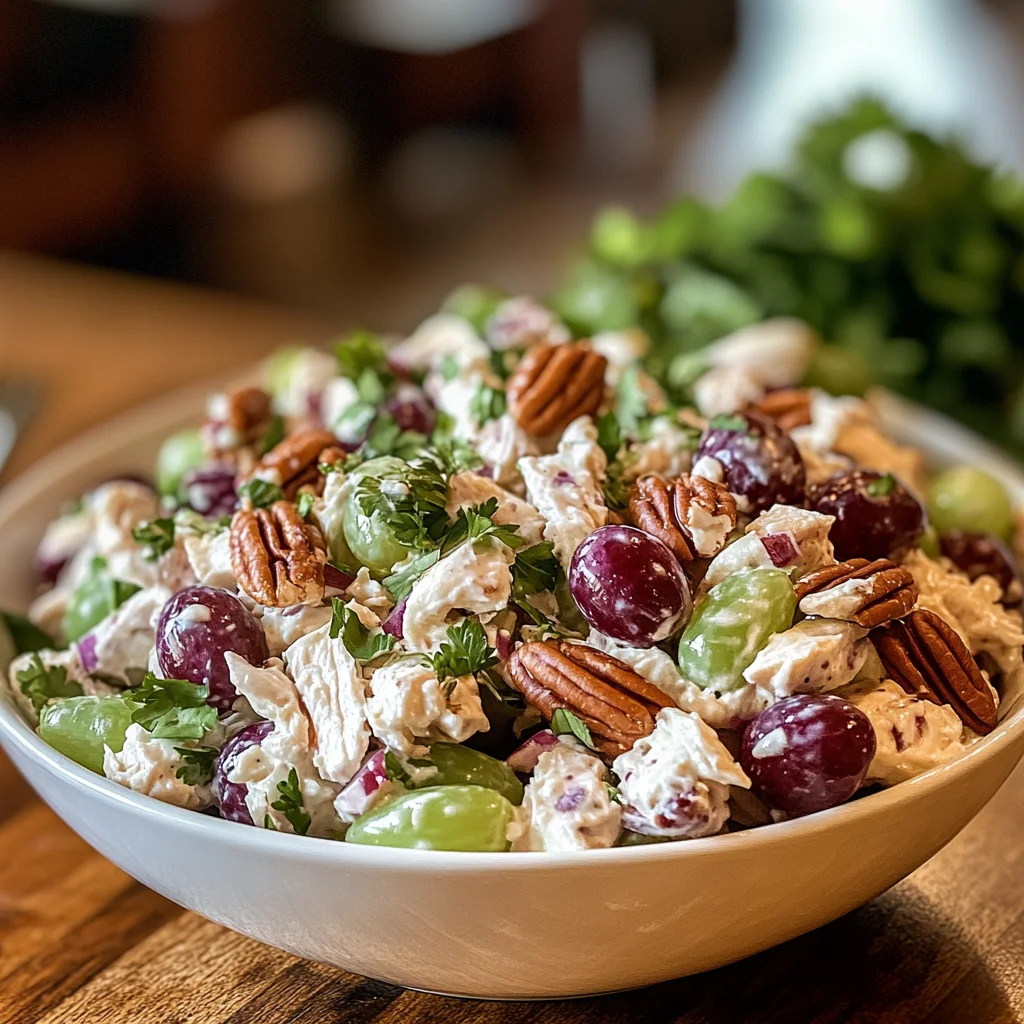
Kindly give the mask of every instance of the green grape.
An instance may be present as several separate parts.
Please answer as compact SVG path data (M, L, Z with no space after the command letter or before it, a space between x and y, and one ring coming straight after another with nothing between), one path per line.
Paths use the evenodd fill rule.
M439 770L429 781L430 786L472 785L484 787L498 792L514 805L519 806L522 802L524 791L523 785L512 770L502 761L481 752L459 744L437 743L430 748L430 760Z
M372 809L355 821L346 834L346 842L359 844L431 850L480 852L505 852L510 846L505 834L516 813L515 808L504 796L492 789L475 785L432 786L405 793Z
M371 515L364 514L355 495L358 490L358 481L368 476L380 481L393 481L401 485L408 475L408 466L398 458L386 456L365 463L354 470L350 476L349 495L342 514L342 531L343 539L356 563L367 567L374 576L381 577L388 575L396 564L404 560L414 550L398 538L392 525L383 518L380 511L375 509Z
M204 459L203 443L198 429L190 428L173 434L166 438L158 452L156 463L156 486L160 494L166 496L177 496L183 477L191 470L200 466Z
M637 266L645 260L649 248L644 227L630 211L621 207L609 207L599 213L592 227L590 242L591 249L599 258L612 265L628 268Z
M116 753L123 748L126 731L131 722L132 707L121 697L78 696L68 698L46 705L41 709L38 730L40 737L51 746L79 764L99 774L103 774L103 762L104 746L108 746Z
M796 596L788 575L779 569L758 568L739 571L713 587L698 605L680 640L678 660L684 676L699 687L721 693L737 689L744 685L742 674L772 635L790 627L796 607Z
M467 283L458 287L447 296L442 307L444 311L462 317L470 323L482 337L488 320L495 312L500 304L508 297L508 293L501 289L490 285Z
M266 385L273 397L278 398L290 389L294 371L300 359L307 350L301 346L286 346L277 350L268 357L264 365Z
M960 466L945 471L933 478L929 489L927 505L930 522L940 534L959 530L990 534L1006 540L1011 539L1014 528L1014 512L1011 500L1000 481L985 472L969 466Z
M112 578L103 559L94 559L89 574L74 591L68 604L62 624L65 639L70 642L78 640L141 588L134 584Z
M916 546L929 558L936 559L940 557L941 551L938 532L933 525L929 524L915 540Z

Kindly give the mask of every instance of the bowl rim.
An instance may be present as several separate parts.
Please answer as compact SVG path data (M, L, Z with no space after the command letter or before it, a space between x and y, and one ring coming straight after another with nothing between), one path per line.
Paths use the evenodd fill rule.
M765 844L799 840L802 836L884 815L890 808L931 794L1017 743L1024 734L1024 699L991 732L974 743L962 756L906 781L814 814L726 834L675 842L564 852L537 851L525 856L473 852L424 850L356 844L249 827L169 804L135 792L86 769L45 743L21 716L3 679L0 697L0 743L17 751L66 786L83 787L97 798L150 821L192 832L198 838L280 855L289 850L295 857L317 862L438 871L494 870L519 872L557 868L601 867L622 862L638 863L681 860L741 847L749 853ZM0 529L71 463L88 462L97 450L117 446L125 436L174 429L173 422L185 419L184 407L197 405L214 387L241 376L236 373L177 390L104 422L60 446L0 490ZM926 446L939 451L970 450L973 463L998 472L1024 502L1024 470L981 438L943 416L887 393L879 403L883 418L927 439Z

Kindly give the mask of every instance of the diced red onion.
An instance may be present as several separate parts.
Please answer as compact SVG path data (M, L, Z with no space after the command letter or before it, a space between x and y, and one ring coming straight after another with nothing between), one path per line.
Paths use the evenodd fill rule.
M556 810L563 812L568 812L577 809L584 801L586 794L584 788L577 786L569 789L560 795L555 805Z
M476 470L477 475L489 479L494 479L495 467L489 464L486 464Z
M408 598L406 597L397 605L392 610L383 622L381 628L384 633L392 636L399 640L403 639L404 615Z
M345 591L351 585L355 578L339 569L328 562L324 568L324 581L326 590L336 590L340 592Z
M340 814L344 813L346 817L354 818L366 812L372 806L379 791L388 781L385 763L385 749L379 749L372 753L335 799L335 807Z
M82 637L76 644L78 656L86 673L91 673L98 667L98 657L96 649L97 641L95 634L89 633Z
M792 564L800 557L800 547L791 531L783 531L760 537L761 542L771 560L773 565L780 568Z
M534 770L541 754L557 745L559 741L551 730L542 730L534 734L515 750L505 759L508 767L517 772L529 773Z
M508 661L512 654L513 650L511 635L507 630L498 630L496 637L496 652L499 659L503 662Z
M559 486L563 486L576 483L573 477L567 472L561 469L556 475L554 479L554 483Z

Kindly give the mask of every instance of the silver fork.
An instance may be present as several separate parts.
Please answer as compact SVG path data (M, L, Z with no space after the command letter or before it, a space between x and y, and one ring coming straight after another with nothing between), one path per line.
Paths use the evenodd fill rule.
M16 442L27 426L38 407L41 397L41 387L34 382L10 380L0 382L0 474L11 454Z

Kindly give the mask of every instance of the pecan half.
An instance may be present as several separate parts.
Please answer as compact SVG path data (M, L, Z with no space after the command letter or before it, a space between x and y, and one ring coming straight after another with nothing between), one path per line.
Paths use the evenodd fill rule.
M604 381L607 359L595 351L584 341L554 346L546 343L538 343L529 348L508 381L506 391L509 409L517 422L528 435L542 437L561 431L578 416L596 414L604 395Z
M800 426L808 425L812 422L811 409L811 391L803 388L789 388L769 392L761 399L753 404L754 408L773 419L782 430L789 431Z
M663 708L675 706L669 698L628 666L612 656L581 643L562 640L525 643L514 652L509 662L509 673L513 683L527 701L550 719L557 708L565 708L576 714L588 727L598 751L607 757L612 758L630 749L636 740L654 730L654 716Z
M947 622L930 610L918 609L905 618L873 630L869 636L889 676L910 694L941 704L948 704L971 729L980 734L990 733L997 723L997 703L992 690L962 639Z
M286 607L297 604L316 604L324 595L325 544L319 529L301 518L294 503L279 500L267 508L251 510L243 509L235 512L230 529L230 549L231 563L239 588L257 603L270 607Z
M670 481L652 475L642 477L634 483L629 500L629 513L635 525L664 542L682 563L698 557L711 558L723 549L737 521L737 508L735 499L725 486L698 476L683 475Z
M301 488L310 489L317 493L323 493L324 479L318 468L322 453L336 451L336 438L330 431L318 428L302 429L287 436L261 459L251 476L257 476L278 483L289 500L293 499Z
M800 609L804 614L855 622L867 629L904 616L912 610L918 595L918 589L910 571L886 559L867 560L861 557L816 569L801 578L795 587Z

